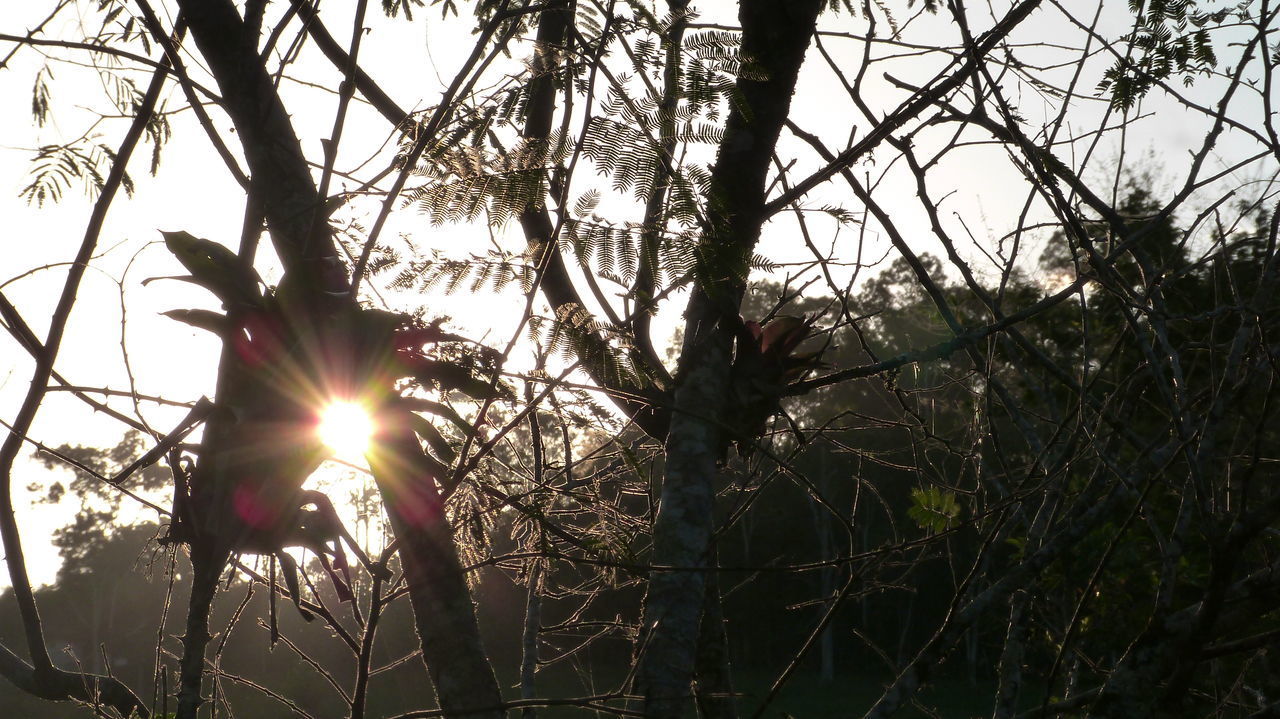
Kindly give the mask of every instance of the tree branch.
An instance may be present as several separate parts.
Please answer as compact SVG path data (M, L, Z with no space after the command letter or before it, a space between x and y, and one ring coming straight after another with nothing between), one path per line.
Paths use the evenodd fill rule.
M53 312L48 335L40 347L26 347L37 361L28 392L0 449L0 542L4 547L11 585L22 619L31 665L29 669L33 693L44 698L81 698L87 696L84 682L89 676L64 671L54 667L47 651L40 617L30 582L13 504L12 487L13 464L49 388L55 362L69 318L80 289L80 284L96 246L110 206L126 175L127 165L153 114L167 75L167 67L154 72L134 119L121 143L90 216L78 253L70 268L57 304ZM121 683L90 682L93 688L111 693L111 704L127 717L129 708L141 708L141 703ZM26 677L25 663L8 661L17 658L6 650L4 659L11 677ZM180 26L174 33L179 36L183 30ZM32 334L27 343L35 342Z

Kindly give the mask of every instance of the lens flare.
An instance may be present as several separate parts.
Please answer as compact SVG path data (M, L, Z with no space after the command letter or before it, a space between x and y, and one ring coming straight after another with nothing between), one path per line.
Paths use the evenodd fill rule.
M369 446L370 439L374 431L373 422L367 410L360 403L347 401L336 401L325 407L321 412L317 432L321 441L332 450L336 457L350 461L356 461L362 458Z

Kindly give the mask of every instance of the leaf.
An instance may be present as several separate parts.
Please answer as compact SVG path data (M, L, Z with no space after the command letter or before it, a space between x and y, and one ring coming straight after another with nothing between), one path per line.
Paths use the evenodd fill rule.
M456 453L446 439L434 426L429 420L415 414L411 414L413 429L431 448L433 452L447 463L452 464L456 457Z
M960 514L961 509L954 492L933 487L923 489L917 488L912 491L913 506L908 509L908 516L917 522L921 528L934 532L940 532L948 528Z
M491 386L488 381L475 377L465 368L452 362L419 358L412 363L413 377L421 382L438 384L445 391L458 391L476 400L494 399L510 395L510 391L501 385Z
M43 127L47 121L50 108L51 92L46 78L53 76L46 66L37 73L32 94L32 113L37 125Z
M409 398L402 398L400 402L415 412L427 412L443 418L447 420L464 433L470 435L473 430L473 426L452 408L445 404L421 398L413 397Z
M29 203L42 207L46 201L57 203L72 185L79 182L83 185L88 197L96 198L105 185L105 173L115 160L114 151L103 145L81 140L69 145L45 145L40 147L33 161L32 180L18 194ZM122 185L128 194L132 192L131 181L126 173L122 178Z
M196 237L184 231L162 232L167 247L191 274L194 282L210 290L226 304L241 304L258 305L262 297L258 275L243 263L237 254L225 246L209 240Z
M223 314L209 310L195 309L176 309L159 313L169 318L202 329L212 332L221 336L228 328L228 318ZM167 279L165 278L147 278L150 279Z
M194 284L199 284L195 277L188 275L171 275L169 276L159 276L149 277L142 280L141 285L144 287L157 280L173 280L191 283Z

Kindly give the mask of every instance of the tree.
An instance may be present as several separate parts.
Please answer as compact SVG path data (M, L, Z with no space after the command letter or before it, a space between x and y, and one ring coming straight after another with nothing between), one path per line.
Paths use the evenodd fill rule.
M993 659L991 712L1005 718L1038 699L1041 712L1105 716L1272 711L1279 700L1262 671L1280 579L1271 551L1280 502L1261 479L1273 458L1275 167L1280 151L1271 111L1275 8L1154 2L1086 14L1032 0L977 11L962 4L742 0L734 17L700 18L692 2L475 2L384 0L382 13L256 0L61 3L32 32L2 36L20 53L108 59L96 68L129 128L116 148L64 136L39 150L24 197L42 206L83 179L95 203L43 340L27 324L35 313L0 295L0 319L35 367L0 454L0 529L29 660L4 650L0 671L36 697L79 700L126 717L168 707L109 671L56 667L50 657L14 514L14 463L51 391L62 389L148 435L148 450L100 480L119 490L136 471L165 461L169 482L165 542L190 556L191 581L176 664L176 716L195 719L224 675L209 623L224 573L244 575L316 616L350 649L345 684L317 661L353 718L367 716L381 612L405 596L441 716L492 716L559 704L664 717L766 710L817 643L857 632L893 675L867 716L890 716L911 703L962 642L970 669ZM151 141L153 174L179 111L191 114L245 198L239 241L176 227L163 233L169 258L223 310L171 308L167 314L221 340L214 397L176 403L189 410L172 431L149 425L133 387L124 411L54 371L82 282L138 143ZM313 427L321 405L338 398L365 403L377 427L367 458L391 542L352 570L343 564L343 531L325 494L303 487L326 456ZM724 582L736 572L775 572L779 585L816 570L820 580L779 591L822 612L787 634L788 653L767 688L735 686L731 664L742 638ZM448 27L474 30L453 78L413 113L382 83L398 71L365 36L438 12ZM525 587L519 700L505 698L477 617L475 571L486 564L512 572ZM633 657L617 690L539 699L535 672L550 641L577 631L588 638L553 657L583 657L595 641L622 645ZM493 347L447 327L426 293L436 286L478 298L488 287L518 299ZM1173 112L1188 118L1190 160L1167 181L1130 183L1129 143ZM392 214L407 204L466 238L487 227L493 250L450 254L416 236L387 240ZM36 70L33 109L38 123L59 112L57 84ZM664 363L658 330L674 305L684 309L679 351ZM773 310L746 301L752 274L785 279ZM1005 199L987 239L973 235L986 201L979 178ZM294 85L334 89L321 124ZM56 18L77 7L93 30L55 36ZM799 520L753 536L769 503ZM338 618L310 582L326 580L353 616ZM308 548L325 566L296 569L290 546ZM181 89L180 111L160 104L170 83ZM891 253L896 258L871 282L859 276ZM269 556L265 577L240 557ZM814 113L812 75L830 116ZM346 45L328 29L351 20ZM264 229L275 258L257 250Z

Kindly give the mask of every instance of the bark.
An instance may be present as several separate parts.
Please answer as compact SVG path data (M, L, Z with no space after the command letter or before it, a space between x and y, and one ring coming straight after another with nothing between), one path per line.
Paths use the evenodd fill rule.
M313 293L320 290L341 291L346 284L345 273L334 273L331 267L341 265L326 222L312 222L320 197L291 122L263 62L256 53L256 36L249 39L245 25L231 0L180 0L180 7L191 28L192 35L222 93L224 105L240 137L255 188L260 192L274 247L288 273L293 272Z
M200 706L204 701L202 694L202 685L205 651L211 638L208 625L211 608L216 592L222 567L226 561L225 555L220 559L207 555L216 551L210 543L199 543L192 546L193 576L185 632L181 639L184 650L180 661L177 715L178 719L196 718ZM193 571L197 566L204 571Z
M397 541L424 660L445 717L461 716L498 719L504 716L499 688L480 641L478 627L465 576L455 548L453 532L435 483L438 479L404 416L387 411L379 419L379 429L368 462L380 491Z
M694 568L707 565L708 543L712 532L713 484L725 439L717 421L728 405L734 336L739 325L738 306L744 291L747 262L759 237L764 215L766 174L781 127L786 118L800 65L814 31L821 3L815 0L741 3L742 51L764 75L740 78L736 86L742 102L731 109L712 180L704 239L700 248L698 283L690 300L666 446L666 469L653 530L653 565L664 569L653 570L645 600L639 678L647 717L676 717L688 712L705 588L705 576Z
M524 627L522 635L522 650L520 688L521 699L530 700L534 698L536 693L536 674L538 663L538 636L541 624L541 586L542 564L536 561L530 566L529 574ZM526 707L522 713L523 719L535 719L538 711L533 707Z
M677 391L667 448L666 470L653 531L655 567L672 567L676 571L653 570L644 604L643 627L647 633L641 648L639 677L645 700L645 715L653 717L674 717L686 714L699 633L705 583L703 574L692 569L706 564L707 545L712 531L713 485L721 443L719 428L713 423L680 409L696 407L714 417L723 406L728 389L727 375L731 354L731 337L721 332L707 338L695 354L701 361L685 375L686 382Z
M715 573L708 573L705 583L705 596L700 631L696 668L697 684L696 688L697 704L701 716L707 719L736 719L737 715L730 665L728 641L723 613L722 600L718 578Z

